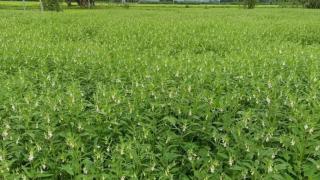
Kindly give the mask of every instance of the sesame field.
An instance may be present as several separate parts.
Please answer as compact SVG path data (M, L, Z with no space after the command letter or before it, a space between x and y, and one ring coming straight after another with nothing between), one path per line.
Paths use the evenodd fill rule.
M154 7L115 8L88 10L81 9L59 12L41 12L37 10L0 10L0 179L147 179L253 179L320 179L320 11L297 8L258 8L251 11L236 7L230 8L176 8Z

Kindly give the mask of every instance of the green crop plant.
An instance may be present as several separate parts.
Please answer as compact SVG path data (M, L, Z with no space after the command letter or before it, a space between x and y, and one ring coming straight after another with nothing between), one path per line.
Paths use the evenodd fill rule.
M320 133L319 129L320 103L320 16L317 10L262 8L246 11L240 8L216 8L212 9L194 8L112 8L105 10L66 10L62 13L4 10L0 12L0 179L198 179L320 179Z

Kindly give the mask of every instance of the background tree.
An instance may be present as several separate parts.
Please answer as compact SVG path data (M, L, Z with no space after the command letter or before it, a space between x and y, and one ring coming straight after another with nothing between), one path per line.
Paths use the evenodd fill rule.
M309 8L320 8L320 0L304 0L303 3L304 7Z
M60 11L62 10L59 3L59 0L42 0L41 3L42 1L42 5L44 9L44 10L53 11Z
M244 0L244 4L245 8L251 9L255 8L256 2L256 0Z
M95 6L95 0L76 0L77 4L82 7L88 7ZM72 5L72 0L66 0L67 5L70 6Z

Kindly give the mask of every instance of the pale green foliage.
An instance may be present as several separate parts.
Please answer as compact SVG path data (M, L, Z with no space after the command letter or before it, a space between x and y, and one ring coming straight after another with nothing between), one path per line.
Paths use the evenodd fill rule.
M32 179L47 177L51 179L121 179L241 179L245 178L254 179L319 179L320 157L319 125L320 109L320 23L319 11L296 9L257 9L250 11L239 9L195 9L191 8L171 9L120 9L96 10L72 10L61 13L45 13L0 10L0 159L0 179L27 178Z

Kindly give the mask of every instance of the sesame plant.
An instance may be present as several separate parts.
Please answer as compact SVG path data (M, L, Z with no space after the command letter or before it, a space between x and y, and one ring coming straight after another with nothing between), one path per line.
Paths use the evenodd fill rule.
M131 8L110 9L106 10L67 10L62 13L0 10L0 179L193 179L320 179L320 133L319 129L320 111L320 16L317 10L263 8L246 11L242 9L161 8L157 9Z

